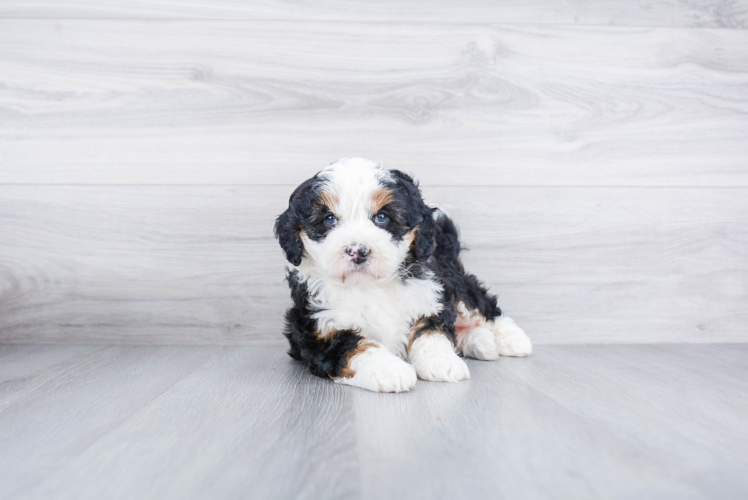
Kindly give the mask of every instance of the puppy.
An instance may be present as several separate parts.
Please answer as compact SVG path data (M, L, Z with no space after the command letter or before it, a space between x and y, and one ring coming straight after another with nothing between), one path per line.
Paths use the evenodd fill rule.
M496 299L474 275L466 273L459 259L460 247L456 225L442 212L425 204L415 180L401 171L382 169L377 163L359 158L345 158L335 162L299 186L290 197L288 209L275 221L275 234L290 264L286 273L294 305L287 311L285 334L290 344L289 356L304 362L312 374L344 384L381 392L408 392L418 380L456 382L470 378L469 368L457 353L476 359L495 360L500 356L527 356L533 351L531 341L512 319L502 315Z

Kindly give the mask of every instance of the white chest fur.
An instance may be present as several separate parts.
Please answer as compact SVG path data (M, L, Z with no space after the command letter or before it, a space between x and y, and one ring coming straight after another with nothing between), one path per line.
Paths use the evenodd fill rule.
M321 278L314 278L307 276L307 284L312 295L312 306L320 310L312 315L317 320L320 331L324 333L334 330L352 329L359 330L363 336L381 343L393 353L405 358L411 325L421 317L437 314L441 310L440 297L442 288L440 284L430 279L410 279L403 281L397 279L384 283L375 282L348 286Z

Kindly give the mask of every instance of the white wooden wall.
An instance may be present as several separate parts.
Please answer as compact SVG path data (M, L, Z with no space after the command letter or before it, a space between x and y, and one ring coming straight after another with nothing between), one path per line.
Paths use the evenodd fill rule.
M0 342L239 343L280 342L281 314L288 303L282 255L272 235L272 222L297 184L340 156L366 156L416 175L429 201L446 207L462 227L466 265L500 293L500 305L523 326L537 343L747 341L748 337L748 1L454 1L366 1L310 3L275 0L250 1L0 0Z

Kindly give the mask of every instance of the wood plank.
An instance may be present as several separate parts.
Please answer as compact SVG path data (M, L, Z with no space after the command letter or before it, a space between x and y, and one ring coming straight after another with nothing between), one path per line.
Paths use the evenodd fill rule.
M104 350L106 346L76 345L70 345L61 346L39 345L0 345L0 400L0 404L9 404L31 390L59 376L73 364L82 363L81 358Z
M506 369L583 418L602 424L646 454L655 453L686 461L712 471L708 477L689 473L690 467L665 467L671 477L676 478L682 487L708 491L710 496L737 498L736 491L748 491L746 481L740 472L748 466L748 456L745 445L748 440L748 429L744 423L748 417L748 386L745 375L748 346L742 344L730 346L731 356L714 356L707 345L704 349L681 345L655 346L590 346L558 347L553 356L543 357L543 371L533 373L519 363L511 363ZM710 375L719 371L719 383ZM606 400L603 406L593 402Z
M42 413L54 415L61 421L52 427L49 421L29 418L37 435L17 435L3 451L16 459L2 470L12 482L3 488L21 498L137 498L350 498L357 493L357 453L348 390L308 374L279 348L253 348L189 348L188 355L202 353L203 365L172 388L144 404L133 404L128 424L110 425L105 416L85 414L113 401L120 380L107 373L92 374L90 384L109 388L111 396L98 400L79 384L67 387L59 396L39 394L34 397L38 410L29 404L16 404L15 419ZM169 370L186 355L170 348L137 347L140 358L112 362L114 369L134 371L143 375L129 384L132 390L141 389L145 377ZM86 448L59 449L59 440L47 434L51 427L67 429L77 441L88 437ZM33 449L60 458L49 469L38 465ZM92 428L103 426L108 430L92 439L81 426ZM55 404L57 398L75 401L77 406ZM71 426L71 417L87 416ZM9 431L20 429L21 425L8 426Z
M412 392L398 395L371 393L312 376L276 346L195 347L103 347L96 356L74 358L53 380L0 408L0 473L4 498L42 499L171 498L375 499L396 498L551 498L600 499L646 498L739 499L747 492L748 438L746 427L748 382L747 346L541 346L530 358L482 362L468 359L472 380L455 384L419 382ZM50 352L27 347L4 354L46 364Z
M285 20L436 22L485 22L614 25L627 26L664 26L748 28L748 4L742 0L686 2L634 0L623 3L613 0L600 0L592 3L579 0L556 2L545 0L513 0L498 2L488 2L477 0L465 0L458 3L442 1L437 2L424 0L405 2L391 0L332 2L308 2L268 0L247 2L195 0L187 3L174 0L151 2L143 0L70 0L52 3L39 0L4 0L0 5L0 18L178 19Z
M0 20L0 183L187 184L293 184L341 156L370 156L390 166L419 172L424 185L555 185L748 186L748 32L740 30L593 27L526 25L286 22L170 22L70 20Z
M649 346L543 346L527 359L502 359L498 363L470 361L471 380L462 385L420 383L406 398L383 398L360 391L354 394L361 447L369 451L362 455L363 486L375 498L557 498L602 498L694 498L715 496L734 498L748 486L741 472L747 462L745 425L729 426L746 417L746 403L723 401L711 406L710 386L722 383L722 365L705 357L700 362L703 372L712 371L694 388L684 379L673 377L654 389L635 372L648 368L654 356L640 360L639 350L654 349ZM701 346L657 346L659 352L670 355L657 362L662 373L676 368L680 351L697 358ZM405 469L409 473L398 481L381 481L382 477L398 476ZM722 414L718 420L708 420L716 413ZM748 390L744 377L741 392ZM608 362L611 358L621 360L618 364ZM704 475L699 470L715 471ZM680 409L686 403L690 411Z
M97 349L55 365L43 365L44 377L39 377L0 406L0 441L3 445L0 460L4 487L2 495L6 498L20 498L24 495L18 492L37 484L41 478L53 473L65 464L68 458L83 452L145 407L180 380L219 351L221 347L203 347L198 349L185 346L160 347L110 346L104 349ZM48 363L43 355L36 358L37 363Z
M743 422L748 413L748 387L742 373L748 357L748 344L732 344L728 356L723 350L718 356L706 349L696 349L683 345L558 346L558 356L547 360L548 376L529 375L525 368L517 364L507 368L542 392L551 395L576 412L613 425L618 425L618 432L629 439L637 439L644 445L682 453L678 448L686 432L690 434L690 440L706 447L714 443L722 450L723 458L734 461L744 461L747 457L740 445L740 440L748 440L748 430ZM671 408L675 406L679 409L679 419L700 426L699 432L673 424L671 432L666 435L639 429L634 434L629 423L645 419L658 420L662 426L672 417ZM611 399L612 408L617 408L616 412L601 412L589 402L605 396ZM715 387L707 372L720 365L720 384ZM733 429L733 435L729 437L706 431L708 427ZM609 375L611 371L627 372L627 376L616 378ZM591 380L606 380L604 388ZM620 425L620 416L624 416L629 425ZM584 372L578 369L582 363L585 367Z
M3 298L0 308L4 314L2 340L24 342L32 339L55 342L77 339L101 343L119 342L186 343L233 343L251 340L279 339L282 311L288 297L282 253L272 237L272 217L282 211L289 189L210 187L4 187L0 187L2 229L0 269Z
M279 343L283 309L289 304L282 254L272 235L272 219L283 210L293 186L0 186L0 341L8 343L59 342L203 344ZM748 315L743 306L748 298L748 197L745 189L648 188L462 188L425 188L428 201L445 208L462 227L466 266L500 294L499 304L526 329L536 343L685 342L745 341Z

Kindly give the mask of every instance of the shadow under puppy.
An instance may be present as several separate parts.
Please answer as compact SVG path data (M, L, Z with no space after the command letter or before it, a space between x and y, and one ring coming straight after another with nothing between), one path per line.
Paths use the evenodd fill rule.
M383 392L409 391L419 377L424 380L454 382L470 378L468 367L457 354L490 361L504 356L526 356L532 352L531 341L512 319L502 315L496 299L474 275L465 272L459 259L460 247L456 225L442 212L425 204L415 180L400 171L382 169L376 162L358 158L343 158L300 185L290 197L288 209L276 219L275 232L290 264L287 277L294 305L287 311L285 334L290 343L289 355L306 363L311 373L345 384Z

